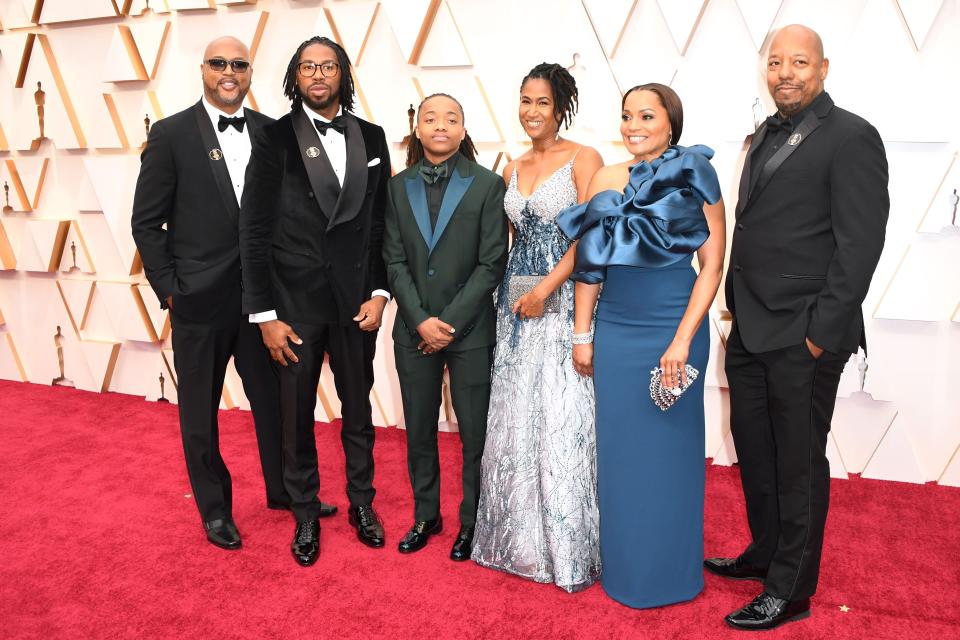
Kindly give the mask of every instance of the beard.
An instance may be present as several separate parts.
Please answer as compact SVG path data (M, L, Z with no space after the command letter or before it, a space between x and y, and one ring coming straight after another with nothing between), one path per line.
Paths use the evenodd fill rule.
M789 116L798 111L801 105L801 101L796 101L788 103L775 101L775 105L780 113L785 116Z
M320 100L316 100L299 90L298 91L303 102L307 107L316 112L320 112L326 109L338 101L339 95L338 87L331 87L325 99Z
M214 96L215 100L211 99L211 102L216 102L223 106L230 107L236 106L242 104L249 90L249 86L243 87L237 81L238 90L236 96L231 96L225 95L219 91L220 82L210 85L205 83L205 87L207 91L208 96Z

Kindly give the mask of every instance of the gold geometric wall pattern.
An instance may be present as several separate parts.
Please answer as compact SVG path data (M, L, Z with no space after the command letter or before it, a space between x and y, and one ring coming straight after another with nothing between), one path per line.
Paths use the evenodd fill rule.
M49 383L58 365L53 336L59 322L67 341L67 362L82 388L105 389L156 399L163 371L166 397L176 401L168 316L143 278L130 233L130 210L146 123L188 107L199 98L198 56L207 40L228 32L248 43L256 60L255 101L274 117L288 109L279 85L290 52L298 41L319 32L343 44L355 62L359 115L375 121L387 130L392 164L402 166L407 107L424 93L448 91L463 101L482 164L498 169L529 146L517 119L517 89L524 72L544 59L570 67L581 89L580 111L569 138L595 146L609 164L626 158L617 141L620 90L649 80L673 84L685 103L684 143L712 145L726 200L732 207L743 142L752 130L752 105L757 97L770 110L757 54L775 27L788 22L808 23L823 34L832 64L828 87L837 102L877 124L889 147L893 207L887 249L868 301L882 319L867 318L875 385L884 398L883 411L848 411L850 385L845 386L828 451L835 477L863 469L875 476L920 481L960 482L956 438L943 436L960 420L960 412L938 386L924 402L946 407L933 415L888 378L898 369L899 345L910 340L910 352L937 353L937 375L956 376L960 350L953 344L960 315L960 292L954 294L957 245L947 222L956 172L947 167L960 144L955 130L928 119L906 118L867 91L881 67L894 69L927 104L956 104L958 89L928 80L952 77L950 34L960 29L956 1L824 0L342 0L149 0L91 1L86 15L80 2L11 0L0 2L0 62L0 172L10 185L12 213L0 213L0 307L0 377ZM708 395L707 452L718 465L736 460L729 432L722 364L725 325L719 300L711 313L713 345L704 383ZM377 423L403 423L393 366L388 331L395 309L391 304L380 340L372 402ZM340 405L328 373L318 387L318 418L335 418ZM223 406L248 406L232 368L223 393ZM43 83L46 140L39 143L36 81ZM444 417L456 419L446 403Z

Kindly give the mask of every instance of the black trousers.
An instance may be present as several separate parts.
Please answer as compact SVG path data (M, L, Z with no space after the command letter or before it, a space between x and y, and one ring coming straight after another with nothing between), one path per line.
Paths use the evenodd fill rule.
M230 475L220 453L217 415L228 361L232 355L252 410L267 498L270 502L289 503L283 481L279 395L279 384L257 326L249 323L240 308L239 286L233 304L225 305L222 313L209 322L195 323L178 315L175 306L171 314L174 361L177 377L180 426L187 469L194 497L203 522L232 516L232 484Z
M395 357L401 392L406 428L408 468L415 501L414 520L433 520L440 515L440 467L437 438L439 414L442 402L442 385L444 366L449 367L451 395L457 416L463 457L462 476L463 497L459 510L461 527L473 527L475 523L480 494L481 462L485 441L490 392L490 381L493 347L483 347L461 351L446 351L425 355L415 349L395 343Z
M750 353L744 348L736 321L727 344L726 369L730 390L731 426L738 458L752 541L743 554L745 562L767 568L765 590L776 597L796 600L812 596L816 591L829 497L829 465L825 452L840 377L850 353L823 353L819 360L813 357L804 343L791 347L764 353Z
M320 508L318 460L314 429L318 385L325 354L329 356L329 361L341 407L342 417L341 440L345 457L346 475L346 492L351 506L370 505L375 497L373 448L375 438L369 397L374 380L373 367L377 332L363 332L354 325L294 323L290 324L302 341L302 345L290 345L300 361L284 367L275 363L280 379L283 440L284 482L297 522L318 518Z

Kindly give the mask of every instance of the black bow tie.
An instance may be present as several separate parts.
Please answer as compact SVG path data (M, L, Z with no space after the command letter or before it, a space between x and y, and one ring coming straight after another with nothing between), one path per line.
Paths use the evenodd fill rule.
M788 133L792 132L794 128L794 124L792 119L782 119L775 115L767 117L766 121L767 129L770 134L782 130Z
M325 136L328 129L334 129L343 135L346 129L346 121L342 115L338 115L332 120L328 122L318 119L314 119L313 121L318 131L321 135Z
M218 127L219 132L223 132L230 126L235 127L237 131L242 133L245 125L245 117L226 117L221 115L219 118Z
M419 169L419 173L423 178L427 184L434 184L441 178L446 178L448 174L448 166L446 162L439 165L432 165L422 164Z

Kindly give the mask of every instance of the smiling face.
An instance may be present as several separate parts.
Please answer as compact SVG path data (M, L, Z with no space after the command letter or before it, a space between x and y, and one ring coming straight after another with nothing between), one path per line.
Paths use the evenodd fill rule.
M248 67L246 71L239 73L235 72L229 63L221 72L211 68L207 61L213 59L220 59L229 62L235 60L249 61L249 51L243 43L233 37L224 37L213 41L207 46L201 66L201 71L204 88L204 94L208 102L215 107L227 113L233 113L239 110L250 87L252 76L252 67Z
M636 90L628 94L624 104L620 129L623 141L627 149L637 161L655 159L664 153L670 144L671 128L668 113L655 92L644 90Z
M767 79L768 89L781 115L787 117L809 105L824 89L824 82L828 73L829 61L823 57L822 45L819 36L810 29L797 25L782 28L772 41L768 55L767 66Z
M458 149L466 134L463 115L459 103L446 96L439 95L427 99L420 107L415 134L422 144L426 158L436 164L445 160L454 154Z
M553 139L557 137L559 129L559 122L555 113L555 103L551 85L546 79L538 78L531 78L524 83L521 89L521 95L519 109L519 120L526 133L532 140Z
M336 74L329 77L323 77L320 67L326 63L331 63L339 64L336 54L330 47L320 44L313 44L303 49L297 63L311 62L316 65L314 76L304 76L298 69L297 76L297 87L305 105L314 111L331 119L336 115L339 110L340 73L349 72L339 69Z

